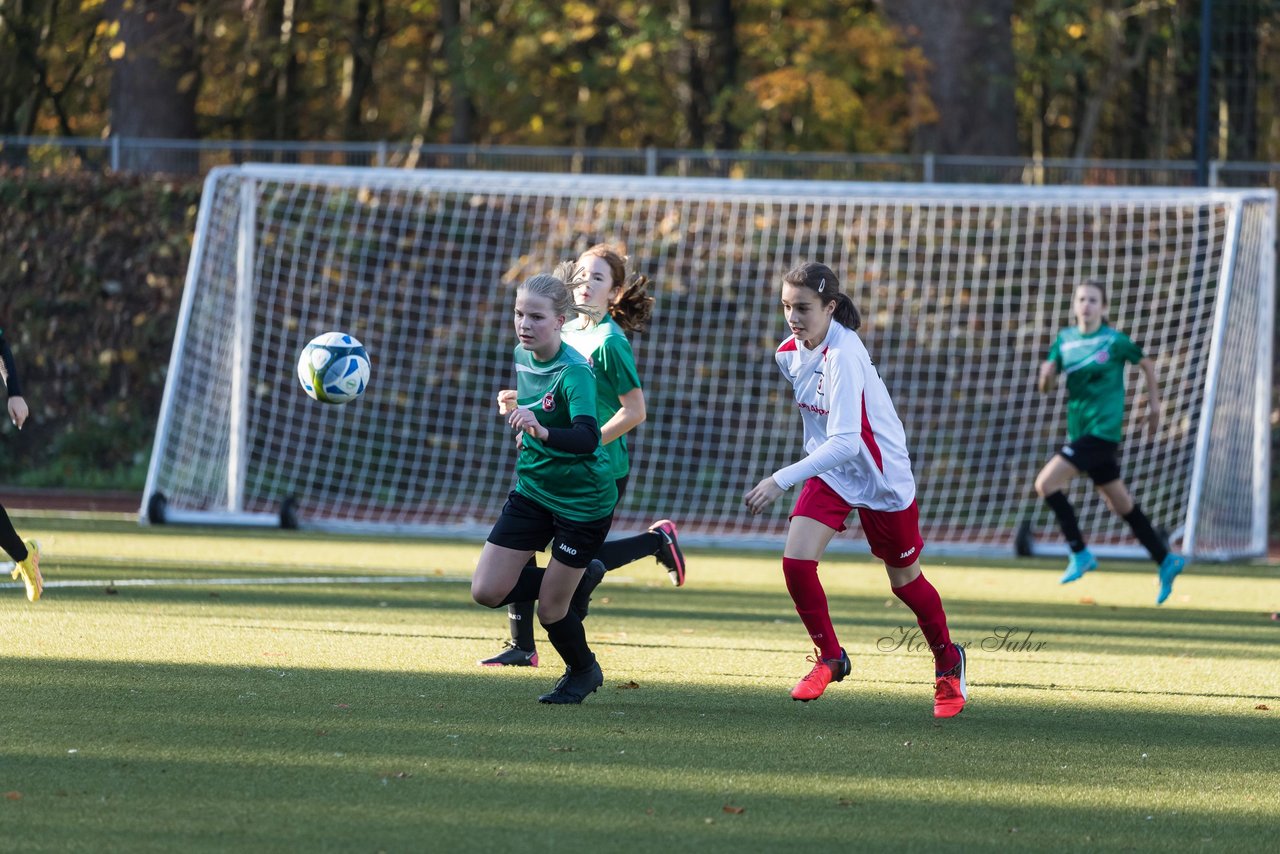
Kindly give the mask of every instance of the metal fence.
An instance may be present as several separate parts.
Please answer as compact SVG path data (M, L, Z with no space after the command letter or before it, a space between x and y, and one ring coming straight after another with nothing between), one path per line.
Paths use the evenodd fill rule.
M820 153L710 151L648 148L632 149L414 144L405 142L292 142L154 139L117 137L89 138L0 136L0 164L39 169L107 171L147 174L159 173L201 176L214 167L249 162L628 175L912 182L1044 184L1111 186L1193 186L1196 182L1196 163L1188 160L1129 160ZM1280 188L1280 163L1240 163L1215 161L1210 164L1209 185L1237 187L1264 186Z

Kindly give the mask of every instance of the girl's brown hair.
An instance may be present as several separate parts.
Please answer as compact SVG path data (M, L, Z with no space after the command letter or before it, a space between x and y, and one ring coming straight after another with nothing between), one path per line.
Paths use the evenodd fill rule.
M543 296L550 300L555 314L568 318L577 315L585 315L594 321L599 319L592 310L574 304L573 283L578 278L579 268L575 262L567 261L559 263L551 274L537 274L521 282L517 287L517 293L524 292L532 295Z
M610 316L627 334L643 332L651 318L655 299L647 293L649 281L644 275L635 274L627 278L627 258L619 248L603 243L589 247L579 256L579 260L589 256L603 258L610 268L612 284L610 289L619 288L619 293L610 302L608 310Z
M1109 305L1108 296L1105 284L1101 279L1091 278L1082 282L1076 287L1083 286L1088 286L1097 289L1100 293L1103 306Z
M833 301L837 303L833 316L835 320L851 330L856 331L861 325L860 315L848 295L840 290L840 283L833 271L827 265L817 262L804 262L785 275L783 281L794 286L806 287L816 292L824 306Z

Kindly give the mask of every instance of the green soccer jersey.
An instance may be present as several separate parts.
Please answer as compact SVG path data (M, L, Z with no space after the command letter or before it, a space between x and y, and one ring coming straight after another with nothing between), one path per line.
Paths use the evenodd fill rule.
M1144 357L1143 351L1126 335L1104 323L1099 329L1087 334L1074 327L1064 328L1058 335L1048 353L1047 360L1055 363L1060 373L1065 373L1068 399L1068 441L1075 441L1086 434L1117 443L1122 440L1125 398L1124 372L1126 363L1138 364Z
M562 328L562 339L587 359L595 373L597 389L597 417L601 429L621 407L619 400L621 396L641 386L631 346L622 329L607 315L600 322L586 329L570 328L569 324ZM620 479L628 475L630 468L626 437L622 437L604 446L614 479Z
M617 502L617 490L604 449L598 445L594 451L584 456L550 447L535 437L525 433L517 462L517 492L565 518L574 521L590 521L609 516ZM548 428L569 428L575 417L586 415L597 418L596 379L587 359L572 348L562 343L555 357L548 362L537 362L530 351L518 346L515 350L517 404L532 411L541 425Z

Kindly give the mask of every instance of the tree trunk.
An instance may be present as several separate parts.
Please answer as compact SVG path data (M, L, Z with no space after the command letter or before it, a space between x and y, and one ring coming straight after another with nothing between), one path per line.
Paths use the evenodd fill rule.
M34 21L28 22L29 11L24 0L6 5L0 4L0 135L30 135L35 126L40 104L43 74L32 63L32 58L39 56L39 35Z
M683 121L678 131L677 146L683 148L702 148L705 143L705 106L703 97L704 85L702 74L702 65L697 55L693 0L676 0L675 10L678 27L676 54L677 76L675 93Z
M359 138L363 117L364 101L373 81L374 60L386 30L386 4L381 0L357 0L351 45L349 75L343 114L342 139L351 140Z
M465 23L462 14L461 0L440 0L440 16L450 85L449 100L449 110L452 120L450 143L465 144L473 141L472 137L475 113L466 73L463 39Z
M141 138L194 139L197 135L195 106L199 80L199 69L194 30L194 7L179 0L107 0L106 21L119 23L117 55L113 54L111 85L109 99L111 134L121 137ZM188 153L151 149L129 152L123 167L140 171L197 172L199 164Z
M1119 10L1112 10L1102 16L1103 25L1107 27L1104 37L1105 47L1102 53L1105 57L1096 84L1092 86L1079 123L1073 157L1086 158L1092 154L1103 108L1115 95L1120 81L1138 67L1144 58L1153 20L1147 16L1138 17L1130 27L1130 19L1137 16L1125 15ZM1134 44L1133 50L1126 55L1124 49L1126 44Z
M1258 11L1246 4L1229 7L1221 22L1214 25L1230 35L1230 47L1223 51L1223 94L1227 104L1226 155L1228 160L1247 161L1259 160L1257 108L1259 84L1259 58Z
M297 140L299 136L299 99L297 88L300 69L294 42L302 0L258 0L250 52L259 58L260 71L256 80L249 83L255 87L254 97L246 112L249 138L283 140Z
M918 151L953 154L1012 156L1018 154L1015 94L1015 73L1011 25L1013 0L973 0L953 3L936 0L877 0L884 12L903 30L909 41L920 47L931 66L928 76L929 94L939 113L938 121L917 131L913 146Z
M709 67L714 85L708 92L708 105L712 110L714 118L711 128L711 142L717 149L726 150L736 149L739 139L739 129L734 126L728 114L726 95L737 86L739 51L736 36L736 18L731 0L708 0L707 19L707 29L710 36Z
M677 65L676 97L684 120L678 145L682 147L701 148L710 145L718 149L731 149L737 145L738 132L720 105L726 92L736 84L739 53L735 30L736 19L731 0L676 0L676 14L680 30L676 53Z

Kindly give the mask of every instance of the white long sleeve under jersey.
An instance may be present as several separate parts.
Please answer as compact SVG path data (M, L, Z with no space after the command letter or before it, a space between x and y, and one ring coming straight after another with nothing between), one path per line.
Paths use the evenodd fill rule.
M817 475L852 506L884 511L903 511L915 498L915 488L903 425L858 333L833 320L825 339L812 350L791 335L778 347L775 356L780 369L792 383L803 423L806 458L773 474L774 479L784 490Z

